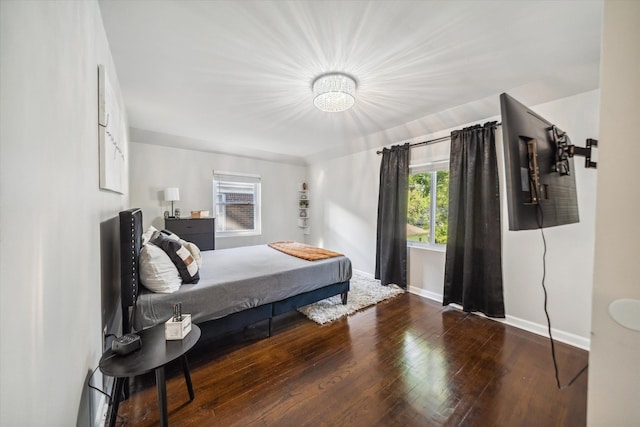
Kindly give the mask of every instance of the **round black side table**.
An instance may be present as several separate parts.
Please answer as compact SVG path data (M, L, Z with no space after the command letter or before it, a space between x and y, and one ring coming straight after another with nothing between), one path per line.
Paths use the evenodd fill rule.
M146 373L155 370L156 383L160 416L160 423L162 427L168 426L167 415L167 405L164 366L177 358L181 358L186 383L191 401L195 397L192 385L186 354L197 342L202 334L197 325L192 324L192 328L188 335L182 340L165 340L164 323L136 333L141 337L141 349L124 356L115 355L111 350L106 351L101 358L99 366L102 373L115 378L115 383L112 393L112 405L109 417L109 427L115 426L116 418L123 386L125 379Z

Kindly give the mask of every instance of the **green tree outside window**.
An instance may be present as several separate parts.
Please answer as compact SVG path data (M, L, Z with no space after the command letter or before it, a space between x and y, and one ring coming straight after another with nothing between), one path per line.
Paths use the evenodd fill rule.
M409 175L407 234L408 241L439 245L446 244L447 238L448 206L449 170L440 170L438 171L417 173Z

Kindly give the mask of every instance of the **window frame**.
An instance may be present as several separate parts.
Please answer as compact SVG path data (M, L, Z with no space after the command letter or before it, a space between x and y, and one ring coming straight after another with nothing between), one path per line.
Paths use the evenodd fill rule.
M261 197L261 177L258 175L243 173L232 172L214 171L213 176L213 211L216 217L215 226L216 237L225 237L256 236L261 235L261 212L262 208ZM220 229L226 224L226 213L222 216L218 210L218 197L219 183L227 183L230 185L239 185L243 184L254 187L252 192L254 200L253 204L254 218L254 225L253 229L241 230L226 230ZM224 203L225 207L232 203Z
M425 242L411 241L407 240L407 247L411 247L435 250L442 251L446 250L446 244L436 243L435 237L437 202L437 173L441 171L449 171L449 159L431 162L409 165L409 175L413 175L426 173L430 173L431 177L430 182L430 195L429 212L430 216L429 227L429 241Z

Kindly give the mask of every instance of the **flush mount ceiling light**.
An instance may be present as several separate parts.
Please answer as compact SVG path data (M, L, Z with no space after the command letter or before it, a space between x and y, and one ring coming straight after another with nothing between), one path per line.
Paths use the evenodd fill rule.
M327 112L337 112L344 111L352 107L355 102L355 96L356 82L351 76L341 73L328 73L320 76L315 79L313 83L314 104L319 110Z

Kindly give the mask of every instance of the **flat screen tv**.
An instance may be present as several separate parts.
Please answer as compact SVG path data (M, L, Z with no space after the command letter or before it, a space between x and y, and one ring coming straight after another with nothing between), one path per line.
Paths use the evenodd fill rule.
M509 224L509 230L525 230L543 228L579 222L578 208L573 158L566 155L566 146L571 144L566 134L549 122L504 92L500 96L502 123Z

